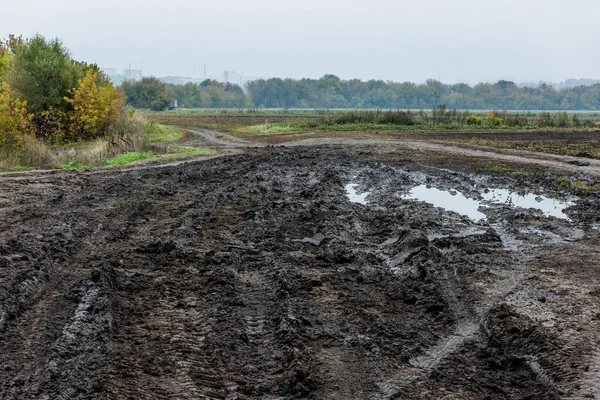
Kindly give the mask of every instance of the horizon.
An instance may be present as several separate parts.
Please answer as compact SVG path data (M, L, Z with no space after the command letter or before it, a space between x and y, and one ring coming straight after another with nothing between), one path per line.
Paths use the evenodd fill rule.
M536 85L547 84L553 86L558 86L565 85L571 81L593 81L593 84L600 83L600 79L587 77L581 77L577 78L571 77L558 81L546 81L542 80L524 81L517 81L506 79L502 79L486 81L482 81L473 83L467 82L458 82L438 81L445 85L466 84L470 86L474 86L478 84L494 84L503 81L512 82L518 86L524 86L529 84ZM364 82L371 80L380 80L389 83L403 83L410 82L418 85L425 84L427 80L431 79L438 80L434 78L428 78L422 81L412 81L402 80L398 81L382 79L366 78L348 78L342 77L334 73L327 73L317 77L303 77L299 78L278 76L264 77L248 77L241 75L248 82L262 79L266 80L271 79L280 79L284 80L289 79L295 80L306 79L312 79L317 80L327 75L334 75L344 81L348 81L358 79ZM195 77L188 75L182 75L168 74L159 76L144 74L144 70L131 68L131 71L140 71L143 78L153 77L160 80L168 78L175 78L188 80L194 83L199 83L205 80L211 80L223 83L223 73L219 76L214 75L205 77ZM120 69L112 67L100 66L98 66L102 71L113 70L117 71L117 76L124 76L129 69ZM229 81L228 83L239 85L239 82ZM237 78L241 77L238 73L233 75Z
M470 0L449 4L432 0L408 1L376 0L367 7L338 0L307 0L301 3L282 3L269 0L259 0L251 4L238 0L233 0L226 6L215 4L199 4L190 0L176 0L168 4L155 0L131 0L124 4L117 0L94 4L63 0L54 3L50 14L46 2L33 0L28 3L10 3L4 7L5 15L9 15L0 28L0 38L12 33L29 37L38 33L50 38L58 37L71 51L74 58L108 68L141 69L146 75L204 77L203 65L207 64L207 77L219 76L227 69L254 78L263 77L318 78L330 72L344 79L424 82L428 78L450 83L496 82L502 80L517 82L560 82L570 79L597 79L600 56L594 50L598 35L595 30L595 16L600 14L600 4L590 0L581 0L577 2L532 0L526 3L514 0L482 2Z

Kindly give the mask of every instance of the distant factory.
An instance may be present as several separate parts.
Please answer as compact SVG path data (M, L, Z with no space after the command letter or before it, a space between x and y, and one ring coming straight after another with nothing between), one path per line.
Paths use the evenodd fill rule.
M101 70L108 76L112 83L116 86L120 86L123 82L128 81L137 81L142 79L143 75L142 70L138 69L131 69L131 68L123 70L120 74L116 68L102 68Z

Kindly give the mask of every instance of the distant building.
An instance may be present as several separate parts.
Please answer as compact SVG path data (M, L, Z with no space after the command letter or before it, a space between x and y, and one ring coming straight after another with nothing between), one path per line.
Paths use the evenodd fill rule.
M124 80L129 81L134 80L132 81L137 81L142 79L142 70L132 69L127 69L123 71L124 79Z

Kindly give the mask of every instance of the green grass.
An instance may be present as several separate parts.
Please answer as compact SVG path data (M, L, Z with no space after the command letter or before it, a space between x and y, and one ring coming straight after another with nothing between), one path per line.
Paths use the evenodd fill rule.
M209 156L217 153L209 149L186 146L169 146L167 150L167 154L162 155L158 155L153 152L126 152L92 165L82 165L75 161L71 161L59 166L60 169L73 171L89 169L101 166L122 166L141 161L148 160L159 162L167 162L195 156Z
M214 155L215 153L214 151L206 148L200 148L188 146L169 146L168 153L180 154L185 156L206 155Z
M168 144L180 141L184 137L185 133L178 129L171 126L162 125L158 124L154 124L148 128L149 132L148 139L148 143L151 145L161 145Z
M130 164L139 161L154 157L156 155L152 152L141 152L128 152L122 153L114 157L105 160L101 162L101 165L117 166Z
M7 169L10 171L27 171L34 170L34 167L28 166L15 165Z
M297 127L287 124L262 124L260 125L255 125L236 129L235 132L240 133L250 134L269 135L288 134L292 133L296 133L303 130Z

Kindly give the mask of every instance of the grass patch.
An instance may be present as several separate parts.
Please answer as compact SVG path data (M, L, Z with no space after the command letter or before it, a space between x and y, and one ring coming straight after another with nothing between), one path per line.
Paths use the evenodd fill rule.
M567 176L563 176L556 179L557 189L560 190L565 190L576 194L580 196L586 196L594 194L600 192L600 183L594 182L588 182L578 179L573 179Z
M132 163L154 157L156 155L152 152L143 152L140 151L136 152L128 152L122 153L114 157L105 160L100 164L104 165L115 166L124 165Z
M545 141L541 140L537 141L501 140L484 139L475 138L467 140L457 140L461 142L468 144L507 149L512 149L543 153L600 159L600 140L587 140L583 141L579 140L567 141Z
M185 133L179 129L175 128L175 127L157 124L152 124L148 129L148 145L161 145L173 143L180 141L185 137Z
M301 130L297 126L293 126L288 124L260 124L236 129L235 131L239 133L249 134L266 135L289 134L298 132Z
M517 178L521 177L532 174L523 168L516 170L505 165L501 164L497 165L493 164L486 164L478 169L478 172L492 174L496 174Z
M15 165L7 169L10 171L16 171L14 172L21 171L27 171L34 170L34 168L30 166Z
M471 132L496 132L500 131L523 132L571 132L575 131L588 132L596 129L595 119L588 124L546 125L538 125L539 113L500 113L456 111L437 108L432 111L370 110L341 111L335 110L180 110L145 114L146 118L158 124L200 129L210 129L242 135L253 136L283 135L318 131L333 132L365 131L427 133L440 133L460 131ZM470 124L467 119L473 114L480 116L481 124ZM490 119L490 114L500 117ZM557 119L558 114L549 116ZM583 115L577 115L583 122Z
M205 148L199 148L188 146L169 146L167 149L167 154L160 157L160 161L167 162L174 161L196 156L210 156L216 154L216 152L212 150Z
M206 148L200 148L188 146L169 146L168 153L175 154L179 154L184 156L207 155L214 155L215 153L214 151Z

